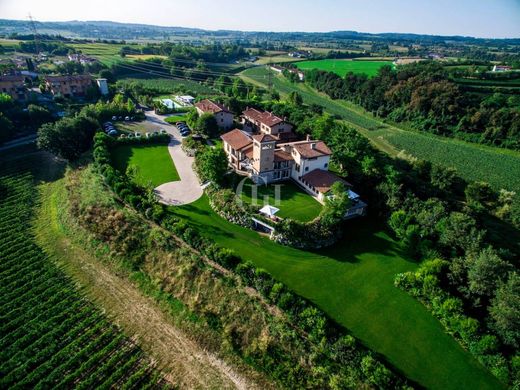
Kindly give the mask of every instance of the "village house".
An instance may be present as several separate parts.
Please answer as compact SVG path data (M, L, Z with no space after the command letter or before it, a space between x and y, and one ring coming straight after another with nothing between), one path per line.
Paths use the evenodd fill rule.
M279 117L270 112L257 110L253 108L248 108L242 112L241 120L244 130L250 133L260 133L267 134L279 141L289 141L294 140L298 137L292 132L293 125L284 118Z
M45 76L46 88L47 90L54 95L60 95L67 98L80 96L84 96L86 93L88 88L93 84L93 78L89 75L86 74L82 75L71 75L49 76Z
M27 90L24 84L26 78L22 75L4 75L0 77L0 92L7 94L11 96L13 100L19 101L23 101L27 99Z
M494 65L492 71L493 72L507 72L512 70L512 68L511 66L501 65Z
M85 54L78 53L80 54L70 54L67 56L69 61L74 62L80 63L84 65L96 63L98 61L94 58L83 55Z
M228 130L232 128L233 124L234 118L233 114L223 105L219 103L214 102L208 99L205 99L195 104L196 109L198 114L201 115L208 113L212 114L215 118L217 122L218 128Z

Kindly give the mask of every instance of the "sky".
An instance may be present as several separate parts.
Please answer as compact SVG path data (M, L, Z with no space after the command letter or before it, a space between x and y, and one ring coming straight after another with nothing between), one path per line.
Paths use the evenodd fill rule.
M458 35L495 38L520 38L520 0L293 0L112 0L0 0L0 19L26 19L30 12L34 19L44 21L102 20L170 26L193 27L215 30L220 29L251 31L304 31L317 32L341 30L350 30L375 33L395 32L445 35Z

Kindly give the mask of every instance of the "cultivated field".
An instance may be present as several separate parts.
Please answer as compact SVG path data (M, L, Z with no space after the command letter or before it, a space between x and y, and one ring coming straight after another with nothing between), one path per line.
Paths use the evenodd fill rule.
M0 286L0 373L0 388L111 388L158 387L158 380L148 360L138 347L105 318L103 313L90 303L77 289L75 285L54 263L37 244L29 223L33 219L38 201L38 191L35 184L35 169L49 166L49 158L42 153L33 153L18 159L5 159L0 162L0 259L0 273L2 282Z
M317 69L334 72L342 77L349 72L352 72L358 74L364 73L371 77L376 75L379 69L380 68L385 65L393 66L391 61L377 61L363 60L363 61L343 59L326 59L324 60L308 61L298 62L297 67L303 70Z

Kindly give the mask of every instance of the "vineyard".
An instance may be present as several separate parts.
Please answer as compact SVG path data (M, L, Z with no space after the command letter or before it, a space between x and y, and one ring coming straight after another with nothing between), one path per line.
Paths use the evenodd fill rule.
M34 241L30 225L31 219L37 205L37 189L32 171L35 161L30 159L18 160L14 165L1 161L0 180L0 388L81 388L120 388L124 389L164 387L163 381L147 357L136 345L105 318L103 314L78 291L74 284L53 262Z

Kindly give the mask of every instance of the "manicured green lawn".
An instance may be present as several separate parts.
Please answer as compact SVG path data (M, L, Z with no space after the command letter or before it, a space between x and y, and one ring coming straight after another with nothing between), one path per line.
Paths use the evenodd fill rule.
M134 165L138 167L138 174L136 180L138 184L147 185L150 181L154 187L168 182L175 181L180 179L166 145L122 145L115 148L112 152L112 157L114 166L124 173L129 165Z
M180 115L173 115L165 118L165 121L171 124L175 124L176 122L183 121L185 122L186 120L186 116L182 114Z
M335 73L342 77L346 75L349 71L358 74L365 73L370 77L375 76L380 68L385 65L393 66L392 61L357 61L342 59L326 59L322 60L304 61L296 63L297 67L303 70L317 69L326 71L330 71Z
M209 206L207 197L204 196L192 204L179 207L170 207L171 212L188 220L191 225L223 247L234 249L244 260L248 260L265 269L296 292L314 302L336 321L347 328L370 348L381 354L392 364L410 378L426 388L439 389L494 389L501 388L500 384L448 334L437 320L416 300L393 285L394 277L397 273L416 269L417 265L405 257L399 246L384 233L372 219L351 220L346 227L346 234L342 242L331 249L315 253L303 251L278 245L253 231L231 224L214 213Z
M278 187L274 185L260 185L256 186L257 195L256 200L252 198L254 186L252 182L249 181L243 185L242 196L242 200L251 204L256 205L260 208L266 204L279 208L280 210L276 215L282 218L289 218L304 222L309 221L317 217L322 209L322 205L312 197L294 184L290 182L279 183Z

